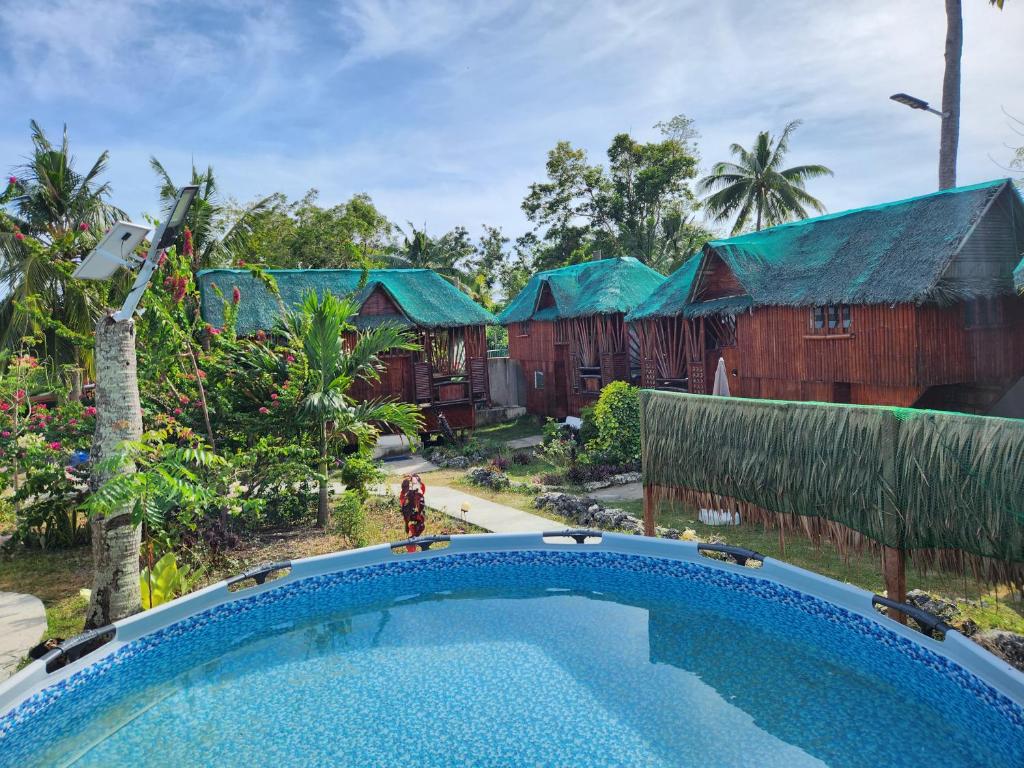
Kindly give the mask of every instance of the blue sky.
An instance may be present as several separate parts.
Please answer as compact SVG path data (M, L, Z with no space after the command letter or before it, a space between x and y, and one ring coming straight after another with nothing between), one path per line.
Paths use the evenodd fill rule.
M186 177L191 161L215 166L223 190L241 200L280 190L294 197L315 186L326 204L366 191L393 221L425 223L432 233L465 223L475 234L483 223L502 225L513 236L528 228L519 206L529 183L542 178L546 151L562 138L584 147L599 161L614 132L629 131L642 140L657 138L652 125L682 111L696 120L704 164L726 158L730 142L751 143L757 131L801 117L805 124L794 138L792 162L824 162L837 174L810 187L832 211L928 192L936 186L938 118L891 103L889 94L902 90L937 103L940 98L945 20L941 0L846 0L839 2L780 0L521 2L510 0L346 0L299 3L249 1L166 2L97 0L0 0L0 166L14 167L28 151L28 120L36 117L54 137L67 121L76 154L83 163L108 148L115 203L135 215L156 210L156 189L147 158L155 154L178 180ZM965 44L959 180L963 184L1006 175L1010 144L1021 144L1001 109L1024 118L1024 7L1012 1L1001 14L982 0L965 0Z

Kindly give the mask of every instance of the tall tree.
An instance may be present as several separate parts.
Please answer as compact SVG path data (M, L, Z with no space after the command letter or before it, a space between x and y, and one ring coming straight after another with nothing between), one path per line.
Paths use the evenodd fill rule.
M939 189L953 188L956 184L956 175L959 132L961 77L961 63L963 40L962 0L945 0L947 28L944 53L945 61L942 96L942 114L940 137ZM1004 6L1004 0L989 0L989 4L1002 10Z
M697 204L687 184L696 175L697 155L693 142L697 135L689 118L681 115L655 126L664 135L661 141L642 143L625 133L614 136L607 153L608 166L590 165L585 151L563 141L549 152L546 167L547 181L532 184L521 206L541 239L543 253L536 255L544 267L587 260L595 255L608 256L631 255L648 264L657 265L667 260L666 249L672 250L671 236L681 218L685 219Z
M234 255L244 251L244 246L259 217L270 210L275 198L270 196L257 200L243 209L232 209L221 197L212 165L202 171L193 163L189 184L198 186L199 190L186 217L186 230L175 244L181 252L190 252L191 266L193 273L206 268L230 263ZM160 199L165 215L169 215L180 188L174 183L166 169L155 157L151 157L150 164L158 178Z
M355 440L362 446L373 445L383 426L393 428L412 438L418 434L422 419L418 407L412 404L379 400L359 402L348 393L355 381L378 381L383 367L380 356L390 350L417 349L414 339L400 327L385 324L366 331L358 331L352 321L360 308L353 300L336 297L327 292L321 299L312 291L304 300L299 310L287 317L284 327L293 342L305 352L309 373L301 407L317 430L319 457L319 497L317 518L318 526L326 528L330 523L328 479L331 440ZM346 344L346 335L355 340Z
M403 233L403 241L394 248L385 261L388 266L399 268L431 269L472 294L473 280L469 270L470 260L476 252L466 227L458 226L436 238L429 236L425 228L419 229L408 221L409 233Z
M100 469L116 456L123 442L140 440L143 429L136 360L134 319L115 321L111 315L99 319L96 325L97 375L96 398L97 415L91 458L97 468L90 480L92 490L96 490L109 479L108 471ZM86 619L86 629L100 627L138 612L141 608L139 584L139 553L141 542L141 529L132 519L132 503L126 503L104 514L92 515L90 521L93 558L93 582ZM123 465L118 471L134 472L134 466Z
M35 325L44 324L47 340L47 352L59 361L84 362L83 346L75 336L89 336L110 291L119 288L116 284L85 284L69 279L77 261L95 245L96 237L125 214L108 202L111 187L101 179L109 156L105 150L83 174L76 167L65 125L60 145L53 144L38 123L31 121L32 151L25 163L14 170L7 189L0 197L0 289L5 294L0 304L1 343L10 346Z
M738 144L732 144L729 151L738 161L716 163L709 174L698 182L698 190L710 194L704 200L705 209L717 220L721 221L735 215L732 235L741 232L753 216L756 230L808 216L807 208L824 213L824 205L805 190L806 180L832 175L832 170L822 165L803 165L782 169L792 133L800 126L800 121L791 121L776 140L766 130L757 135L752 149L748 150Z

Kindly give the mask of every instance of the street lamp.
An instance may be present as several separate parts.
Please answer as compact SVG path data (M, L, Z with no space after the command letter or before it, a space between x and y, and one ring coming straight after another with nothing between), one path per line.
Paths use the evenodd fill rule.
M135 265L127 259L133 259L142 264L135 282L122 307L113 317L116 322L131 319L154 271L159 267L159 253L174 243L184 227L185 217L198 191L198 185L189 185L181 188L166 221L159 226L152 241L146 258L141 259L133 254L134 249L143 239L149 228L127 222L118 222L97 246L79 264L72 276L79 279L98 280L109 280L120 266L132 269Z
M930 107L928 102L918 98L909 95L905 93L897 93L890 96L890 99L913 109L926 111L943 118L949 117L948 113L938 111Z

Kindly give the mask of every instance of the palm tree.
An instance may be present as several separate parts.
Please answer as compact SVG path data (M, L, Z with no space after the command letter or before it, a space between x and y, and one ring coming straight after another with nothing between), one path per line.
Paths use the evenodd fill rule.
M321 300L313 291L305 297L299 309L284 318L282 329L290 339L304 350L309 374L301 409L317 428L319 456L319 496L317 524L325 528L331 523L328 496L329 448L332 437L356 441L361 446L373 445L383 425L394 428L411 438L418 434L422 421L419 409L412 404L381 400L358 402L348 393L355 381L378 381L383 365L379 356L390 350L410 350L418 348L411 336L399 326L386 324L359 333L350 320L360 308L352 298L339 298L326 292Z
M189 242L185 242L186 234L182 234L177 244L179 252L189 252L192 273L204 268L229 263L235 257L244 256L245 243L259 217L272 210L275 200L274 196L267 196L256 201L245 208L238 214L232 216L227 205L221 199L218 185L212 166L208 166L204 172L192 164L190 184L200 187L186 218ZM157 158L151 156L150 165L158 177L160 200L168 216L180 190Z
M940 136L939 189L945 189L956 186L956 172L959 134L961 63L963 40L962 0L945 0L947 23L947 30L944 55L945 61L942 96L942 116ZM989 0L990 5L1002 10L1004 6L1004 0Z
M832 170L822 165L804 165L780 169L789 147L790 136L801 123L797 120L787 124L779 137L775 139L766 131L759 133L751 151L733 143L729 149L739 162L718 162L712 168L711 173L698 183L698 191L710 194L703 202L714 218L721 221L735 214L736 218L732 231L733 236L743 230L753 213L755 217L755 230L760 231L763 226L772 226L792 219L807 218L807 207L819 212L824 212L824 205L805 190L804 185L808 179L832 175Z
M31 329L45 332L48 350L59 360L85 361L81 345L54 330L60 327L83 337L89 336L110 291L119 289L116 285L83 283L69 279L77 259L89 251L96 242L96 236L126 214L107 202L110 192L109 184L101 181L109 155L104 151L84 174L76 170L65 125L60 146L54 145L36 121L30 121L33 150L25 164L15 169L8 187L0 199L6 210L0 210L0 288L5 295L0 305L0 344L11 346ZM45 327L38 327L42 318L48 320Z

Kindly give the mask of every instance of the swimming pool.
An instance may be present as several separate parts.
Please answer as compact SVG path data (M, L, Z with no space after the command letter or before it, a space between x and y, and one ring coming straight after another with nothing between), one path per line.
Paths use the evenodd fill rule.
M448 548L397 554L387 545L295 562L286 577L234 593L223 583L118 624L115 640L49 675L39 661L0 688L0 765L116 766L141 764L244 766L277 765L666 765L854 766L943 764L988 766L1024 764L1024 678L953 631L941 642L905 628L873 611L870 594L769 559L756 569L704 557L695 544L605 533L584 543L539 534L454 536Z

